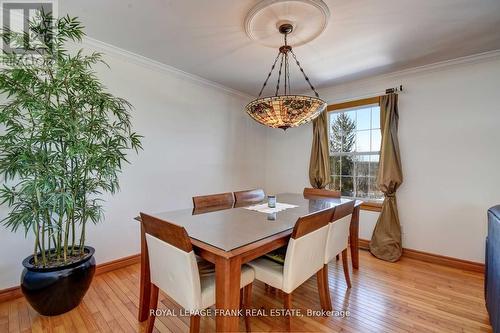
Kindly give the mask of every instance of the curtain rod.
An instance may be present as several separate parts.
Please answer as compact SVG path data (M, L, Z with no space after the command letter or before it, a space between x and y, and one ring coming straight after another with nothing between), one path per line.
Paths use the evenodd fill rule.
M385 90L385 94L387 94L401 92L403 91L403 87L401 84L399 87L391 88L389 88Z
M399 84L399 87L388 88L381 92L366 94L366 95L350 97L342 100L332 101L328 101L328 105L334 104L338 104L346 102L354 101L363 99L368 98L378 97L385 94L395 93L402 92L403 90L403 86Z

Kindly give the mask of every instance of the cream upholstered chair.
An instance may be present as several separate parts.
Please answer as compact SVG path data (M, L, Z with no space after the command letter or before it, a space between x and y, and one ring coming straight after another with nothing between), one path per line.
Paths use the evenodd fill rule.
M265 193L263 189L254 189L250 190L238 191L234 192L235 203L235 207L240 207L249 204L254 203L258 203L264 200L265 198Z
M151 295L150 312L146 329L148 333L152 332L154 325L155 317L151 312L157 308L159 288L171 298L186 310L191 311L203 310L215 304L215 274L200 274L199 269L200 264L195 255L189 238L184 228L155 218L146 214L141 213L141 221L144 227L149 259L151 286ZM254 271L244 264L241 271L241 287L250 288L254 278ZM200 325L200 316L192 315L190 319L190 332L198 332Z
M299 218L296 223L287 247L284 264L262 257L248 263L255 271L255 278L272 287L279 289L284 292L284 305L286 309L291 309L291 293L298 287L312 276L323 269L324 261L324 256L329 226L329 222L333 219L334 208L319 213ZM318 287L320 295L323 299L324 286L319 285L324 280L318 280Z
M339 191L335 191L323 189L309 188L304 188L303 193L304 198L340 198L341 195ZM285 256L286 252L286 247L285 247L274 250L264 256L279 263L284 263ZM266 284L266 289L268 287Z
M337 198L341 198L341 192L339 191L323 189L311 188L304 188L303 192L303 196L306 198L315 197ZM337 255L335 260L339 260L339 256Z
M331 223L329 224L329 228L326 248L325 249L325 266L336 256L341 253L342 257L344 270L347 285L350 289L351 285L347 261L347 253L350 224L354 208L354 201L350 201L342 204L336 207Z
M326 288L325 292L327 297L325 306L327 309L331 309L331 302L329 290L328 273L328 263L341 253L342 255L342 262L346 283L348 288L351 288L351 283L349 273L347 253L349 235L350 225L354 208L354 200L335 206L335 209L332 220L328 227L328 235L325 249L324 264L324 269L318 277L324 279L322 285Z

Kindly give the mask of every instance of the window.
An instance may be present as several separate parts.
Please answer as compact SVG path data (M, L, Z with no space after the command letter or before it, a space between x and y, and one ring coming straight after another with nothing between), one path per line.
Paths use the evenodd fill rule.
M339 190L343 196L375 200L383 199L383 194L379 189L376 183L379 163L381 139L380 120L380 110L377 99L369 99L365 100L329 106L328 123L328 136L330 157L331 179L330 189Z

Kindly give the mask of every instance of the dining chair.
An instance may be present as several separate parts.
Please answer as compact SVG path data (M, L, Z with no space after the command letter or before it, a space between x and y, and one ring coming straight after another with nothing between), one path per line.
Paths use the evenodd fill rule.
M341 196L341 192L339 191L330 190L324 189L308 188L304 188L304 189L303 193L304 197L312 196L321 197L340 198Z
M322 197L337 198L341 198L341 192L339 191L323 189L309 188L304 188L303 195L305 197ZM336 260L339 260L339 256L336 256Z
M329 289L328 270L328 263L341 253L342 257L342 264L347 287L352 288L349 272L347 253L349 235L350 225L354 208L355 201L348 201L350 202L343 203L335 207L332 221L328 224L328 233L325 250L324 261L324 267L317 279L323 279L324 283L320 283L325 287L326 301L325 305L328 310L332 309Z
M309 215L298 219L295 225L289 242L286 251L285 259L283 265L275 261L262 257L248 263L254 270L256 279L274 288L281 290L284 295L284 306L286 310L290 310L292 306L292 292L312 276L323 270L325 250L329 226L329 222L332 220L335 208L332 208L316 214ZM318 278L318 289L320 293L321 305L326 301L326 295L323 294L325 290L324 286L319 284L324 281ZM287 321L288 329L290 329L290 317L287 315Z
M186 310L192 313L197 313L215 304L215 273L203 274L199 271L200 263L195 256L191 242L186 231L183 227L161 220L141 212L141 222L144 226L146 242L149 259L151 287L150 311L145 332L149 333L153 331L155 319L154 312L157 308L159 288ZM254 272L249 266L243 265L241 271L241 286L244 290L245 295L250 294L252 283L254 279ZM200 326L200 315L190 315L190 332L199 332ZM249 318L245 317L247 327L249 327Z
M265 194L263 189L257 188L259 189L240 191L234 192L234 206L241 205L252 203L256 203L260 202L266 198L266 194Z
M319 197L340 198L342 194L338 191L335 191L323 189L309 188L304 188L303 195L305 198L310 197ZM267 258L277 262L278 263L284 263L286 252L286 247L283 247L272 251L265 255ZM271 289L266 283L265 290ZM336 259L339 260L340 256L337 256Z
M194 209L217 208L223 209L228 208L232 208L234 201L233 194L230 192L226 192L228 193L212 194L210 195L196 196L192 198L194 207Z

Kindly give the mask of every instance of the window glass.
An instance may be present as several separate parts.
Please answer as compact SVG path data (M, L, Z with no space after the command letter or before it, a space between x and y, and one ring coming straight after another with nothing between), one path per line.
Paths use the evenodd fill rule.
M371 126L370 127L371 121L371 108L363 108L356 111L356 129L359 130L369 130Z
M380 122L380 108L376 105L368 105L342 111L329 112L329 121L328 136L330 156L331 178L330 188L340 191L343 196L377 200L384 198L376 183L376 179L378 172L381 139Z

